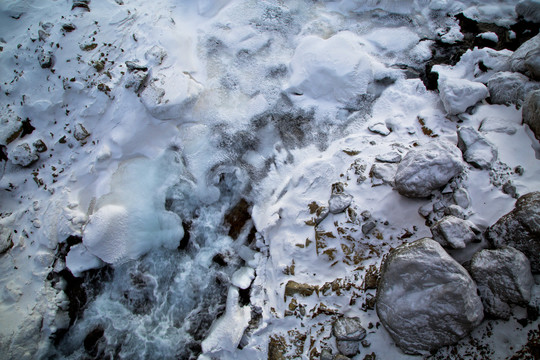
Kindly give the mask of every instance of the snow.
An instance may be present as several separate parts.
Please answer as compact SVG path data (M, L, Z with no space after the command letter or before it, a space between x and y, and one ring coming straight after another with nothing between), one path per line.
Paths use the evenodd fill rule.
M0 1L0 116L0 145L9 160L0 162L0 236L11 236L0 263L0 346L6 359L88 358L83 339L100 325L109 343L99 340L111 357L267 359L270 339L283 337L287 357L310 358L325 348L337 351L331 330L335 316L359 317L371 346L356 357L372 352L379 358L416 358L400 352L374 311L365 307L377 290L363 287L370 266L378 267L391 248L431 235L424 216L458 203L470 221L483 230L513 208L515 199L501 190L509 180L520 195L540 188L540 143L522 122L521 108L485 102L487 82L502 71L510 71L510 50L468 49L455 65L443 64L432 66L440 81L439 92L427 90L419 76L430 59L437 40L450 44L464 39L454 15L460 12L476 20L508 26L516 22L515 1L361 1L277 2L245 0L193 1L91 1L89 11L73 7L71 2ZM407 199L391 187L398 164L383 164L379 161L395 161L431 142L457 143L458 125L476 129L499 150L491 171L467 167L427 199ZM523 346L538 320L523 327L515 321L524 317L522 308L514 308L509 322L486 320L453 349L459 354L480 354L468 344L479 343L494 360L510 357ZM69 271L93 291L81 314L57 347L52 340L65 325L69 286L61 275ZM236 241L230 237L223 217L242 197L248 201L250 216ZM288 280L320 287L312 296L283 297ZM329 214L328 203L334 183L344 184L343 212ZM52 53L51 68L42 68L38 56ZM483 247L481 243L466 245L464 258ZM36 129L31 133L18 132L27 118ZM534 284L531 303L539 303L539 286ZM128 71L129 61L149 69ZM17 166L15 156L22 151L26 161ZM219 254L228 263L225 267L212 260ZM443 358L453 350L442 350L436 355ZM38 153L39 140L48 148ZM67 32L66 23L72 23L76 29ZM249 293L250 305L242 304Z

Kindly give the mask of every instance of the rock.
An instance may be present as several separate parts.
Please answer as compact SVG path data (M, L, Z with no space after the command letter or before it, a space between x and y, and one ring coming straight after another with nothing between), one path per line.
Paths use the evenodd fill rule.
M454 344L479 325L483 318L483 307L474 282L464 268L447 254L440 244L428 238L424 238L417 241L400 246L391 252L382 265L381 276L377 293L377 313L381 321L399 347L407 354L426 354L443 346Z
M361 342L366 336L366 331L362 326L359 318L355 317L354 318L342 317L335 321L332 328L333 334L336 338L336 345L341 354L348 356L353 356L358 353Z
M352 202L353 197L351 195L343 193L340 193L336 194L332 194L329 200L329 208L328 208L330 213L336 214L340 213L344 211L349 207Z
M148 71L148 67L146 66L140 65L138 62L134 61L126 61L125 64L129 72L137 71L141 71L145 72Z
M21 119L17 116L2 116L0 123L0 144L4 145L8 145L20 136L23 130L23 125Z
M540 90L536 90L531 92L527 95L523 105L522 114L523 123L528 125L535 135L536 138L540 140Z
M149 75L148 77L148 72L144 71L134 71L132 72L131 72L126 75L125 88L133 88L134 92L138 93L143 90L146 85Z
M519 72L524 74L528 76L533 79L540 80L536 72L536 76L529 71L529 67L534 66L534 64L538 62L535 58L539 57L537 53L540 48L540 34L539 34L524 43L511 55L509 59L510 69L515 72Z
M331 350L327 349L329 348L325 348L321 350L320 359L321 360L333 360L333 356Z
M376 226L375 222L371 221L370 221L366 223L362 226L362 233L365 235L369 234Z
M474 224L469 221L450 215L445 217L433 225L430 230L433 236L433 239L443 246L455 249L461 249L465 248L467 244L478 239L478 235L480 231Z
M487 85L488 85L491 103L508 105L510 104L521 105L527 93L532 90L539 89L540 85L539 83L531 82L524 74L509 72L499 72L490 78Z
M496 317L508 320L511 314L510 304L527 305L531 298L531 290L534 283L534 279L530 269L530 263L526 256L521 252L511 247L505 247L494 250L483 250L476 253L471 260L470 269L471 275L477 284L484 307L486 313Z
M153 46L153 47L148 50L145 54L145 59L152 63L156 65L161 65L163 61L167 56L167 53L163 47L156 45Z
M453 198L456 204L462 208L467 209L470 205L470 198L468 192L463 188L459 188L455 190L453 194Z
M298 283L294 281L290 280L288 282L285 287L285 292L284 294L285 300L287 296L293 296L296 294L303 296L311 296L314 292L318 293L319 287L307 284Z
M496 161L498 154L496 147L477 131L471 127L461 127L458 131L458 146L463 153L464 160L479 169L490 169L494 161Z
M351 359L347 356L341 354L337 354L334 358L334 360L349 360Z
M536 48L538 49L532 51L527 54L527 58L525 60L525 66L527 70L527 72L531 78L536 80L540 80L540 49Z
M453 216L461 219L465 219L469 217L470 213L471 212L468 212L463 208L461 206L452 204L453 205L448 206L444 208L444 214L448 216Z
M451 115L456 115L465 112L470 107L489 96L488 88L484 84L463 79L447 78L443 78L439 80L439 92L441 100L447 113Z
M430 195L432 191L444 186L454 177L461 173L464 168L461 153L457 147L450 143L443 141L432 142L419 149L414 149L408 152L398 166L395 178L395 187L400 194L409 197L426 197Z
M255 271L253 268L249 267L243 267L239 269L232 275L231 282L232 284L237 287L244 290L249 288L252 282L255 277Z
M42 48L38 56L38 60L41 67L42 68L51 68L54 64L54 58L51 52L49 51L44 51Z
M517 190L516 187L511 180L510 180L503 184L502 189L503 193L507 194L512 197L514 198L518 198Z
M522 0L515 6L515 10L518 15L519 16L523 17L526 21L536 23L540 23L540 1L536 0Z
M385 154L377 155L375 159L380 162L387 163L398 163L401 161L402 157L398 152L390 152Z
M397 169L397 164L385 163L381 164L375 163L370 170L370 175L372 182L372 186L376 186L386 184L393 186L396 173Z
M39 139L33 142L35 143L32 144L34 148L38 153L42 153L44 152L48 149L46 145L43 141L44 140Z
M178 72L170 68L161 71L154 76L149 77L148 84L140 94L141 101L151 115L160 120L166 120L183 118L187 110L191 108L197 100L203 88L201 84L194 79L190 74L183 72Z
M370 125L368 128L371 132L385 136L389 135L391 131L387 127L385 123L381 122L377 122L377 123Z
M39 160L39 155L30 147L28 143L23 143L18 145L9 153L8 157L14 165L19 165L25 167L30 165L38 160Z
M72 23L64 23L62 26L62 30L66 32L71 32L75 30L76 30L76 26Z
M74 128L74 129L73 133L76 140L83 142L86 138L90 136L90 134L81 123L77 123Z
M3 254L13 247L12 234L13 236L12 231L8 228L1 225L0 226L0 254Z
M486 234L490 242L497 248L510 246L524 253L528 258L531 264L532 273L540 273L540 192L533 192L522 196L517 200L513 210L500 218L497 222L487 229Z
M490 132L505 133L509 135L513 135L517 132L517 128L511 123L504 119L497 117L487 117L482 120L478 131L485 132Z

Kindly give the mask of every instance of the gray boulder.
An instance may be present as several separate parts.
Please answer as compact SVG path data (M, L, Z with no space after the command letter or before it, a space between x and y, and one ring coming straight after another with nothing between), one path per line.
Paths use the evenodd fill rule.
M526 256L521 252L511 247L500 248L502 249L490 250L483 250L476 253L471 260L470 271L471 275L476 282L483 302L485 312L493 316L508 320L511 314L510 304L527 305L531 298L531 290L534 283L534 279L530 269L530 263Z
M402 245L392 251L382 265L381 276L377 293L377 313L381 321L399 347L408 354L426 354L443 346L454 344L476 327L483 320L483 307L474 282L465 269L445 252L439 243L429 238L424 238L417 241Z
M515 72L520 72L535 80L540 80L540 68L537 67L540 63L538 59L538 55L540 48L540 34L539 34L522 44L509 58L510 69Z
M526 98L523 105L522 114L523 123L528 125L534 133L536 138L540 140L540 90L536 90L529 93Z
M528 258L531 264L532 273L540 273L540 192L533 192L522 196L516 201L515 208L510 212L499 219L495 224L488 228L486 234L488 239L494 247L498 248L510 246L524 253Z
M336 345L341 354L348 356L353 356L358 353L361 342L366 336L366 330L362 326L359 318L355 317L353 318L343 317L336 320L333 325L333 334L336 338Z
M446 216L432 226L430 230L433 236L433 239L445 247L456 249L464 249L468 243L478 240L478 235L480 234L480 230L470 221L461 219L451 215L450 216Z
M484 169L488 169L492 167L493 162L497 160L498 154L496 147L477 131L471 127L461 127L458 131L458 146L462 151L464 160L477 168Z
M503 118L490 116L483 119L480 125L479 130L483 133L491 132L504 133L511 135L516 134L517 130L516 126L512 123Z
M392 163L375 163L371 168L369 174L372 182L372 186L376 186L380 185L387 184L392 186L394 184L394 180L397 168L397 165Z
M526 94L530 91L540 88L540 83L532 82L524 75L519 73L507 72L499 72L490 78L487 85L489 90L491 102L495 104L506 104L504 105L514 104L521 105L524 100Z
M527 21L536 23L540 23L540 1L536 0L523 0L518 3L515 8L516 13Z
M414 149L408 152L398 166L395 178L395 189L402 195L409 197L426 197L430 195L432 191L444 186L454 177L461 173L464 168L461 153L457 147L450 143L445 141L432 142L419 149Z

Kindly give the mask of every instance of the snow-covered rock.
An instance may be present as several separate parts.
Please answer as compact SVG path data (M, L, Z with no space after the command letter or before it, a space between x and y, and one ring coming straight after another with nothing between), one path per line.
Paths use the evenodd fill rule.
M386 124L382 122L376 122L376 123L370 125L368 128L371 132L382 135L382 136L386 136L390 134L391 130L389 129L388 128Z
M464 168L461 153L457 147L450 143L445 141L432 142L418 149L414 149L408 152L398 166L397 172L395 178L395 186L400 194L409 197L426 197L430 195L432 191L437 189L447 184L449 180L460 173Z
M459 188L455 190L453 194L453 198L455 203L462 208L466 209L470 206L471 200L469 194L466 189L462 188Z
M506 246L510 246L524 253L529 259L531 264L531 268L534 273L540 272L540 192L532 192L518 198L513 210L499 219L496 223L489 227L486 234L488 238L494 246L498 248Z
M359 95L367 92L368 85L373 79L373 73L371 59L362 45L359 38L351 32L343 31L325 40L315 36L307 36L302 38L296 49L290 64L291 75L288 86L287 92L299 95L308 96L314 99L336 100L340 102L347 102Z
M15 147L9 152L8 157L14 165L19 165L25 167L30 165L39 160L39 156L37 152L27 143L22 143Z
M66 265L73 275L77 277L81 275L82 272L92 269L98 268L102 266L103 262L97 257L89 252L83 244L77 244L72 246L66 257Z
M535 135L537 139L540 139L540 90L536 90L531 92L527 95L523 105L522 114L523 123L528 125L531 129Z
M0 122L0 144L7 145L13 141L18 137L22 130L22 123L20 118L15 116L11 116L2 116Z
M531 82L525 75L519 73L505 72L500 72L491 77L487 84L488 86L491 102L495 104L503 104L507 105L512 104L521 105L527 93L532 90L540 88L540 83Z
M440 244L428 238L423 239L400 246L391 252L383 264L381 270L381 277L377 293L377 313L381 321L399 347L405 352L411 354L426 354L443 346L454 344L476 327L483 320L483 307L474 282L464 268L447 254Z
M516 72L520 72L536 80L540 80L540 63L538 59L540 50L540 34L539 34L522 44L509 58L509 64L512 71Z
M518 15L522 17L527 21L535 23L540 23L540 1L536 0L522 0L515 6L515 10Z
M358 352L362 341L366 336L366 330L362 327L360 319L356 317L352 318L348 317L340 317L333 323L332 332L336 339L336 345L341 354L348 356L355 356Z
M511 310L509 304L527 305L531 298L531 289L534 283L529 261L523 253L511 247L504 247L496 250L483 250L476 253L471 260L470 269L471 275L477 284L484 307L485 312L493 316L505 319L510 317Z
M439 80L438 87L441 99L445 109L450 115L456 115L465 112L470 107L489 96L488 88L484 84L463 79L451 78L440 78Z
M480 232L472 222L450 215L445 217L433 225L430 230L431 230L434 240L441 244L442 246L457 249L461 249L465 248L467 244L477 239Z
M252 282L255 277L255 272L253 268L249 267L243 267L239 269L233 274L233 275L231 279L231 284L239 288L240 289L248 289L250 286Z
M1 225L0 226L0 254L2 254L9 250L13 245L12 236L13 238L12 230L5 226Z
M497 160L498 154L496 147L482 135L477 131L471 127L461 127L458 131L458 146L463 153L464 160L477 168L483 169L487 169L491 168L492 164Z
M398 163L401 161L402 157L398 152L393 151L388 153L377 155L375 159L380 162L387 163Z
M161 120L179 119L186 115L184 113L194 105L203 89L203 86L192 77L189 73L185 72L172 71L172 67L168 69L160 70L157 74L149 76L148 84L140 94L142 102L151 115Z
M228 291L225 314L223 315L213 323L208 336L201 344L203 353L210 354L214 354L226 351L231 352L236 349L240 341L245 330L248 326L251 318L251 310L250 306L239 306L239 293L238 288L231 286Z
M397 164L391 163L375 163L371 168L369 174L371 178L372 185L375 186L386 184L393 186L394 184L394 179L396 174L397 168Z
M494 116L490 116L483 119L480 124L479 131L484 132L482 133L493 132L504 133L509 135L513 135L517 132L517 128L514 124L503 118Z
M331 196L328 203L329 204L328 208L330 213L336 214L340 213L344 211L349 207L352 202L353 197L351 195L343 193L335 193L331 195Z

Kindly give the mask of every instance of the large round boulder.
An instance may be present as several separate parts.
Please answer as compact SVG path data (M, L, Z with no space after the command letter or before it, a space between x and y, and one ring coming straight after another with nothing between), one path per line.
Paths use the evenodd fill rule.
M450 143L445 141L438 141L429 143L421 148L412 150L407 153L399 165L395 177L395 187L400 194L409 197L426 197L430 195L432 191L444 186L454 177L462 172L464 168L461 151L457 147Z
M381 275L377 293L377 313L382 323L397 344L406 354L426 354L443 346L454 344L480 324L483 318L483 307L476 285L465 269L445 252L440 244L428 237L417 241L400 246L391 252L382 266Z
M493 246L498 248L506 246L510 246L524 253L528 258L531 264L532 273L540 273L540 192L533 192L522 196L516 201L515 208L510 212L502 217L493 225L487 231L487 236Z

